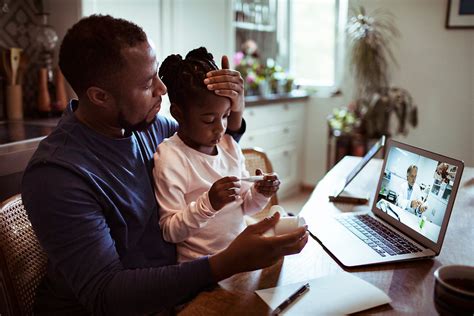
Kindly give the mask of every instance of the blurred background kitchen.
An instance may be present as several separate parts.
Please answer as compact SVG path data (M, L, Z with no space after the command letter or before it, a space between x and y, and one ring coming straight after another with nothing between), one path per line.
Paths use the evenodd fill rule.
M206 46L218 61L223 54L229 55L233 67L239 70L245 78L247 95L246 119L248 128L241 142L242 147L260 147L264 149L283 182L278 198L289 198L302 190L313 188L329 169L346 154L362 155L379 136L384 135L464 160L467 166L474 166L474 1L450 0L199 0L0 0L0 45L2 49L2 71L0 77L0 200L16 193L23 170L39 139L51 132L72 93L57 67L57 53L62 38L69 27L82 17L95 13L108 14L130 20L142 26L155 45L160 60L173 53L186 54L190 49ZM164 102L162 114L168 115L168 101Z

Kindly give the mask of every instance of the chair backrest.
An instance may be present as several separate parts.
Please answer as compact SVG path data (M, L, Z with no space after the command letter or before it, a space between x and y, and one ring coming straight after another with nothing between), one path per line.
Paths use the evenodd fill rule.
M0 283L4 286L2 295L3 303L8 305L6 312L15 315L33 315L33 305L37 288L46 271L47 258L41 247L33 230L22 202L21 196L18 194L2 203L0 213Z
M255 175L255 171L258 167L260 169L265 173L269 173L273 172L273 168L271 162L266 154L263 149L256 147L252 148L248 148L242 149L245 159L246 167L251 175ZM258 213L253 215L252 218L260 220L267 216L271 207L278 204L277 194L274 194L267 205Z

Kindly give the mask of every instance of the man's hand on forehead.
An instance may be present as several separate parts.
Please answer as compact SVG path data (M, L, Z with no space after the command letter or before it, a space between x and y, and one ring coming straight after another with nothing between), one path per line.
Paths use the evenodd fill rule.
M218 95L228 97L231 101L231 110L235 112L243 111L244 105L244 81L240 73L237 71L229 69L229 61L227 56L223 56L221 62L222 69L218 70L211 71L207 73L207 77L204 82L209 90L214 91Z

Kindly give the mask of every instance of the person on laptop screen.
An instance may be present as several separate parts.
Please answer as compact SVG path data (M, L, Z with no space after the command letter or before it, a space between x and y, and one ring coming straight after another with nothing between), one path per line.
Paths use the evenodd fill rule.
M427 210L428 206L424 201L420 187L416 182L417 175L418 171L418 167L413 164L408 167L406 177L408 180L400 184L397 201L397 205L406 210L418 216L422 216L420 215Z

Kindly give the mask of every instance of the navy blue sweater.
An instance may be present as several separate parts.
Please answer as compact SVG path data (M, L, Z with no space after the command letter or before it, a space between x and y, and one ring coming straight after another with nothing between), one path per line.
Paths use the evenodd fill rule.
M145 131L133 133L129 138L113 139L96 132L79 122L72 111L79 105L73 100L57 127L39 146L24 174L22 186L22 198L35 232L48 257L47 274L38 291L35 306L36 313L115 315L142 314L156 312L184 301L206 287L213 284L209 263L207 258L177 265L175 246L164 241L158 222L158 207L154 195L152 181L153 155L159 143L174 134L177 128L176 123L161 116ZM232 135L238 139L241 135Z

